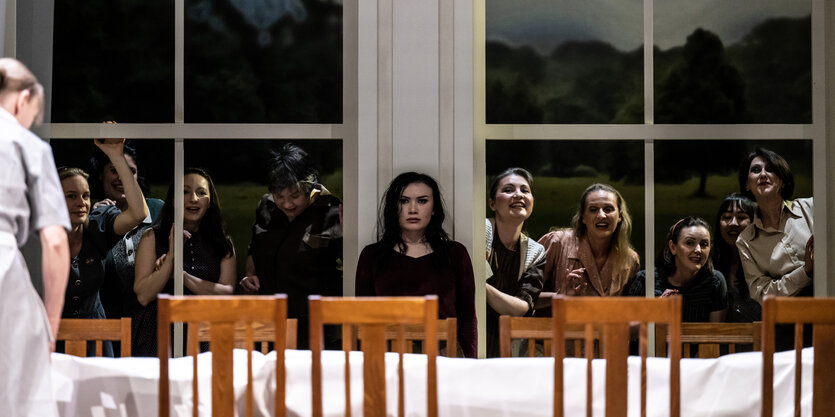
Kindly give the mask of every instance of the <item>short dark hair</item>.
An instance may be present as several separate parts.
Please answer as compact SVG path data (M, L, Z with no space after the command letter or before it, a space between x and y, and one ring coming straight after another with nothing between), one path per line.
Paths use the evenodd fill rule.
M676 270L675 257L669 247L669 242L677 243L682 229L689 227L704 227L710 235L711 231L710 227L706 221L698 217L689 216L679 220L670 228L665 241L663 250L659 254L656 260L656 267L660 268L664 271L666 276L672 275ZM702 274L706 272L712 274L713 272L713 265L710 257L708 257L706 263L698 273Z
M511 167L494 176L491 182L489 194L488 198L494 200L500 184L501 180L511 175L516 175L524 178L527 182L533 194L533 177L531 173L525 169L520 167Z
M721 237L721 219L724 213L736 206L740 210L748 215L752 222L753 220L756 208L756 203L741 193L732 193L726 197L720 205L717 213L714 227L715 233L718 237L714 238L714 244L715 248L711 252L714 267L727 276L733 256L733 251L738 251L736 246L727 244ZM742 285L745 287L747 292L747 285Z
M288 188L295 190L299 189L309 193L319 181L319 173L312 159L306 151L290 142L282 146L280 150L271 152L268 177L268 188L271 193L276 193Z
M738 176L740 192L750 199L755 199L752 193L746 189L747 185L747 181L751 163L756 157L760 157L765 161L767 169L777 175L783 183L781 190L781 196L783 200L790 200L793 194L795 184L794 183L793 173L787 161L781 156L775 152L764 148L758 147L745 158L740 165Z
M432 190L433 202L433 213L426 230L425 237L433 251L433 261L437 267L441 267L449 264L449 238L443 227L445 216L444 206L439 187L436 181L430 175L414 172L403 172L393 179L385 193L379 210L380 216L378 220L378 241L381 247L381 252L377 258L379 267L383 268L387 265L392 251L396 248L403 252L407 249L402 237L399 219L400 199L406 187L415 183L421 183L426 185Z

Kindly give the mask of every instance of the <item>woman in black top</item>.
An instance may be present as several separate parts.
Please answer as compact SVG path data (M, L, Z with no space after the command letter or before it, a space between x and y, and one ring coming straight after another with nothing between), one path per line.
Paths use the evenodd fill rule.
M214 295L233 294L235 279L235 255L232 243L224 228L216 190L210 176L202 169L190 168L185 171L184 183L183 246L183 274L184 294ZM136 257L134 290L142 307L134 316L138 330L135 356L156 356L156 298L159 293L173 294L174 288L174 237L174 189L172 184L161 214L154 226L143 232Z
M682 322L723 322L727 309L727 291L724 278L719 271L714 270L710 259L711 243L710 228L703 219L695 217L686 217L675 223L668 233L665 247L656 259L655 284L655 297L683 296ZM645 296L646 271L639 271L629 290L629 295Z

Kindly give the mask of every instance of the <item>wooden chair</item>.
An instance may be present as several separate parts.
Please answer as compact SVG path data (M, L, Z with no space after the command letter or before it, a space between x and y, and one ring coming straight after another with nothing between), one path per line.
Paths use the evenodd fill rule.
M553 352L555 360L554 385L554 416L564 416L563 369L566 328L568 324L585 324L586 346L592 346L595 323L601 324L601 352L606 361L606 389L605 408L606 416L627 416L627 384L630 326L630 322L640 322L641 388L641 407L642 415L646 414L646 359L648 347L647 332L647 322L668 323L671 342L670 355L670 417L680 416L680 400L681 312L682 301L679 296L653 299L622 297L567 297L559 295L553 299ZM586 394L586 406L587 416L592 416L592 349L586 349L587 369Z
M535 345L537 341L543 341L543 350L546 355L550 355L553 335L553 320L549 317L518 317L503 315L499 317L500 357L513 357L512 344L513 339L523 339L527 341L527 357L535 357ZM585 334L584 327L580 325L567 325L565 337L573 348L573 357L582 357ZM599 340L599 334L596 329L593 337L595 341Z
M835 392L835 374L831 373L835 365L835 298L778 297L766 296L763 302L763 320L762 343L763 356L762 401L762 417L771 417L773 413L773 357L775 349L775 323L793 323L795 328L794 337L795 358L794 407L796 417L800 415L800 401L802 368L801 353L803 346L803 323L813 324L812 344L814 349L814 357L812 391L812 416L835 416L835 402L832 397Z
M458 350L457 333L457 318L437 319L437 337L438 341L446 341L445 357L457 357ZM405 353L423 353L422 351L414 352L415 342L426 340L426 335L422 325L403 325L403 335L406 344ZM398 330L399 325L388 325L385 330L385 337L388 352L397 347L393 342L397 340ZM357 340L361 341L363 337L358 328L352 327L352 350L357 350Z
M251 322L252 333L252 341L255 343L260 343L260 352L266 354L269 352L268 343L275 340L275 327L272 322ZM297 349L297 334L298 320L294 318L287 318L286 323L285 349ZM197 337L188 339L188 344L187 351L190 352L200 347L193 347L192 343L207 342L211 340L209 328L205 323L199 322L197 328ZM237 323L235 327L235 339L234 348L246 349L246 334L248 326L244 323Z
M683 345L683 357L691 358L691 346L697 346L697 358L719 358L721 346L727 346L728 353L736 353L736 344L743 344L752 345L752 351L761 351L761 336L762 322L752 323L681 323L681 341ZM666 325L660 324L656 326L656 356L665 356L669 339Z
M102 356L102 341L121 341L121 357L131 357L131 318L122 318L120 319L61 319L56 339L65 342L65 354L83 357L87 356L87 341L95 341L95 356Z
M386 325L395 324L417 325L422 324L425 331L424 349L427 356L427 416L437 417L437 372L436 367L437 345L437 324L438 306L437 295L422 297L366 297L354 298L309 296L310 329L310 345L312 352L312 408L314 417L321 417L323 412L322 399L322 375L321 352L323 348L323 324L343 324L343 350L345 354L345 382L346 416L350 416L350 377L348 355L351 348L350 325L358 325L362 336L364 403L364 417L380 417L386 415L386 386L385 379ZM400 416L404 415L404 387L403 354L405 350L405 333L401 330L395 343L400 356L398 371L398 411Z
M159 399L159 416L168 417L170 412L168 369L168 352L171 322L183 322L192 323L188 330L189 339L197 338L198 321L209 323L212 358L212 416L217 417L233 417L235 403L233 381L233 352L237 322L261 322L271 317L275 328L276 371L275 416L286 416L285 391L285 366L284 355L286 330L287 300L286 295L278 294L271 296L172 296L161 293L158 297L158 349L160 362ZM253 416L252 362L253 330L250 326L246 331L247 367L246 416ZM193 389L193 416L198 417L197 354L198 343L192 343L189 350L194 362Z

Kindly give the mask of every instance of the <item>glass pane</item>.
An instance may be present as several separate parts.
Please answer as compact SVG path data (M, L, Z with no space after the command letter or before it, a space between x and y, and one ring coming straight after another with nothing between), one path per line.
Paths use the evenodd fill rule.
M259 1L236 0L225 2L206 0L187 0L185 28L185 118L188 122L266 123L342 123L342 2L331 0L293 0Z
M774 151L787 160L793 173L795 185L793 198L803 198L812 196L813 187L812 162L812 140L780 140L758 141L734 140L658 140L654 142L655 158L655 231L655 249L662 248L669 228L682 217L691 216L701 217L713 228L716 223L717 211L725 197L734 192L740 192L738 177L741 161L758 146Z
M632 221L631 244L642 259L644 255L644 186L643 141L516 140L487 140L486 145L486 157L487 187L494 176L509 167L523 167L534 175L533 193L535 203L532 215L525 223L525 231L531 238L538 239L552 229L571 227L571 219L577 211L580 198L587 187L595 183L609 184L619 191L626 202ZM493 216L488 204L486 212L488 216Z
M135 0L122 0L114 2L55 0L53 46L52 122L67 123L91 123L113 120L120 122L146 122L169 123L174 121L174 2Z
M717 0L672 0L655 2L655 123L811 123L812 88L811 79L811 6L809 0L755 0L742 2Z
M245 272L245 264L257 207L262 196L269 192L267 186L268 162L271 150L278 150L286 143L290 142L302 148L311 156L319 171L319 181L336 197L343 199L342 166L342 143L339 139L317 140L193 140L185 140L185 166L203 168L209 172L216 187L227 231L232 238L236 250L238 277L242 277Z
M491 124L586 123L643 123L643 0L544 0L524 1L486 0L486 121Z
M129 139L126 143L128 147L132 148L135 156L131 158L137 167L138 181L146 197L164 200L173 175L174 168L173 140L167 139ZM105 196L105 188L100 178L100 171L96 170L91 160L96 148L92 139L53 139L49 142L53 150L56 166L67 166L81 168L90 175L89 183L91 191L91 199L94 203L109 196ZM126 151L127 155L132 152Z

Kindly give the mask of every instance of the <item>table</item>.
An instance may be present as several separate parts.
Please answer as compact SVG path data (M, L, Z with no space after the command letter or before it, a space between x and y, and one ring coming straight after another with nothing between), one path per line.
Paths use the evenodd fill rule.
M441 416L483 417L500 416L552 416L553 359L546 358L465 359L438 357L439 411ZM157 358L80 358L59 354L52 354L53 383L61 416L157 416L158 364ZM761 394L761 353L753 352L728 355L715 359L681 359L682 416L747 416L759 414ZM306 416L311 414L310 374L311 356L309 351L287 350L286 354L288 415ZM323 389L326 415L343 416L344 396L343 382L344 355L341 351L326 351L323 355ZM253 370L255 415L271 415L273 405L275 353L264 355L253 351ZM664 358L648 358L648 416L667 416L669 398L668 379L669 361ZM172 416L191 416L191 391L192 357L170 360ZM405 363L407 416L425 415L425 375L426 357L422 355L406 355ZM790 415L793 402L794 351L775 354L775 416ZM566 415L585 415L585 359L565 359ZM200 414L210 416L211 352L198 355ZM353 415L362 415L362 352L352 352L350 356ZM234 382L239 414L243 416L246 379L246 351L236 349ZM640 358L629 357L629 415L637 415L640 400L638 395ZM803 351L803 415L810 415L813 350L809 347ZM388 402L391 415L396 415L396 354L386 356ZM593 406L596 416L603 413L604 360L595 360L593 364L595 397L601 401Z

